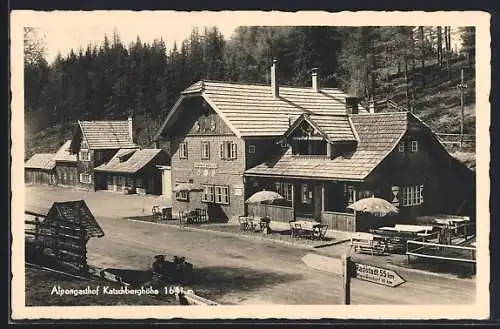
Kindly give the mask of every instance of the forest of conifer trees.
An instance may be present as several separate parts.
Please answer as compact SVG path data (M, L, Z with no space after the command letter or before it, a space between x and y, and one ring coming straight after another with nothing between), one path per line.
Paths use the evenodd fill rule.
M269 83L269 67L274 57L280 61L280 82L287 85L310 86L310 68L319 67L324 87L336 87L367 100L389 98L396 99L408 108L418 108L416 98L425 91L428 74L436 68L451 75L450 65L460 58L473 68L475 52L475 28L462 28L457 30L462 42L460 49L451 49L451 27L313 27L301 26L297 27L238 27L230 39L225 39L216 27L197 28L181 43L168 48L161 37L151 43L144 42L139 38L126 46L117 33L104 37L101 44L73 50L68 54L59 54L51 64L44 59L44 43L34 28L25 28L25 67L24 78L27 139L31 139L43 129L57 130L59 143L71 133L71 128L76 120L122 119L133 113L136 120L141 143L146 144L183 89L200 79L220 80L255 83Z

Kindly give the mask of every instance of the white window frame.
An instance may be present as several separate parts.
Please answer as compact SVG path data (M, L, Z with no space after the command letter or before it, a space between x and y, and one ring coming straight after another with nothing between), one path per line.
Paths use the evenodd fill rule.
M411 143L411 152L418 152L418 141L414 140L412 140Z
M405 143L402 141L401 141L398 146L398 150L400 153L404 153L405 151Z
M201 159L206 160L210 159L210 143L207 141L201 143Z
M276 189L276 192L281 195L284 199L288 201L292 201L293 193L293 185L289 183L278 182L277 181L275 185Z
M229 205L229 186L221 185L215 185L214 188L214 199L215 203L227 205Z
M186 191L180 191L175 193L176 200L183 201L189 201L188 194L188 192ZM183 182L176 182L175 185L176 186L180 184L183 184Z
M304 204L311 204L312 200L310 197L309 185L307 184L301 184L301 202Z
M86 161L86 162L90 161L90 153L89 149L81 149L79 153L79 157L80 161Z
M251 154L255 154L256 150L256 146L252 144L253 145L249 145L248 149L248 153Z
M188 143L186 142L181 142L179 145L179 158L182 159L188 159Z
M237 145L235 142L225 141L220 144L219 153L219 155L220 159L227 160L233 160L237 158Z
M407 186L403 186L401 190L402 193L401 204L404 207L408 207L421 205L425 202L424 201L423 195L424 185L411 185Z
M203 191L201 197L201 201L204 202L209 203L214 202L215 198L214 197L214 186L212 185L202 185Z
M80 173L80 183L92 184L92 175L87 173Z
M355 187L353 186L347 186L348 206L349 205L357 201L357 192Z

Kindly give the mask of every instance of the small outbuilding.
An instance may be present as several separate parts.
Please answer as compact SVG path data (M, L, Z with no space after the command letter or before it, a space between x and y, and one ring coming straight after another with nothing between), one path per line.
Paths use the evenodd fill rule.
M25 162L25 184L37 184L56 185L57 181L55 173L55 162L54 158L55 154L51 153L39 153L34 155Z

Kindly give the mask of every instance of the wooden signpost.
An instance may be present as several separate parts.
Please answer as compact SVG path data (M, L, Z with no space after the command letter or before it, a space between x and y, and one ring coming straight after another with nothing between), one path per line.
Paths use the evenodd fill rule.
M310 253L302 258L303 262L310 267L323 271L336 274L341 276L341 303L345 305L350 305L351 285L351 278L374 283L390 287L396 287L406 282L399 274L394 271L376 266L352 261L350 256L344 255L339 259Z

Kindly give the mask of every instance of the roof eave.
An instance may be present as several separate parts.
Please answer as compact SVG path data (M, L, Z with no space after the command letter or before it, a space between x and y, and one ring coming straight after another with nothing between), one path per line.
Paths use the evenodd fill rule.
M354 181L357 182L361 182L365 181L366 176L363 177L365 178L344 178L336 177L314 176L304 176L281 174L258 173L249 173L245 172L243 176L250 177L269 177L273 178L280 177L296 179L305 179L320 180L339 181L343 181L350 182Z

